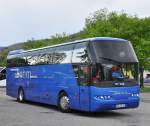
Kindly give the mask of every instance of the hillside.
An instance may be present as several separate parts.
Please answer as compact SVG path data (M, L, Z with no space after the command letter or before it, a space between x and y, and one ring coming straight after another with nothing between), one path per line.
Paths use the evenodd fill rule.
M0 47L0 51L1 51L7 47Z
M73 41L79 39L80 39L80 35L84 33L83 31L70 35L66 35L65 33L61 34L57 34L53 36L52 35L49 39L35 40L28 40L27 42L23 42L16 44L3 48L0 49L0 66L5 66L6 62L6 57L9 51L20 49L28 50L30 49L43 47L52 45L56 44L60 44L61 43Z

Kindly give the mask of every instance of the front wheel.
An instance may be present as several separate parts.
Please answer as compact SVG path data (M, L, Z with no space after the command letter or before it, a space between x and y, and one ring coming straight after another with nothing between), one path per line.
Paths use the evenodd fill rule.
M62 93L59 98L59 102L58 105L59 109L63 112L69 112L70 110L70 101L68 96L64 93Z
M18 97L17 100L22 103L25 101L25 98L23 89L19 89L18 93Z

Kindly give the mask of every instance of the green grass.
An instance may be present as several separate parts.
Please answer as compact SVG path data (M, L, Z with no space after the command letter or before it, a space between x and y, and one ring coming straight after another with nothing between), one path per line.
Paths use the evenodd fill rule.
M148 92L150 92L150 87L145 87L141 88L141 93Z

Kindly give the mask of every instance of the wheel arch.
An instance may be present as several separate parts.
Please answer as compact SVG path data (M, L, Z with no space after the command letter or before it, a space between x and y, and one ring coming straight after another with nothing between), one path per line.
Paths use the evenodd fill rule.
M61 95L62 94L64 94L68 96L68 95L67 91L63 90L61 90L58 92L57 99L57 106Z
M67 90L66 92L65 90L60 90L58 94L58 96L59 98L61 94L64 94L68 96Z
M19 86L18 89L18 94L20 90L23 90L24 93L24 90L22 86Z
M67 113L71 111L70 105L69 101L68 104L67 107L68 105L67 109L64 109L61 105L60 100L61 102L61 99L64 95L68 97L68 101L69 100L69 96L67 92L68 91L62 90L60 90L58 94L57 107L58 105L59 110L66 113L67 111Z

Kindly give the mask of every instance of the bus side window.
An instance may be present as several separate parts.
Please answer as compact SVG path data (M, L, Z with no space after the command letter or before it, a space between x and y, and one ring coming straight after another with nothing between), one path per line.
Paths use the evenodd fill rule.
M53 64L53 57L55 49L56 48L50 48L46 50L47 54L46 52L47 60L47 64Z
M73 52L72 61L73 64L77 64L78 66L78 77L79 75L78 80L78 84L85 86L87 86L89 83L89 68L88 66L89 62L89 58L88 54L87 47L88 42L81 42L83 43L78 43L76 44Z
M50 49L41 50L30 53L27 54L27 64L30 65L47 64L52 64L53 63L52 60L53 55L54 51L54 48L50 48Z
M76 63L75 65L74 63L73 68L75 74L75 78L78 84L80 83L79 71L79 67Z
M25 66L26 64L26 58L22 56L23 57L17 57L12 59L8 59L7 64L8 67L16 67Z
M75 79L76 79L78 84L84 86L88 86L90 82L90 73L91 73L88 65L83 65L75 64L74 63L73 68L75 75Z
M53 56L53 62L57 64L70 63L71 63L72 53L74 46L74 44L70 44L70 45L61 46L57 47L56 48L55 52Z
M87 49L87 42L82 42L84 43L77 43L74 49L72 59L72 63L88 63L89 61L89 59Z
M84 86L88 86L90 82L90 75L91 71L90 73L90 67L87 65L81 65L80 68L80 85Z

